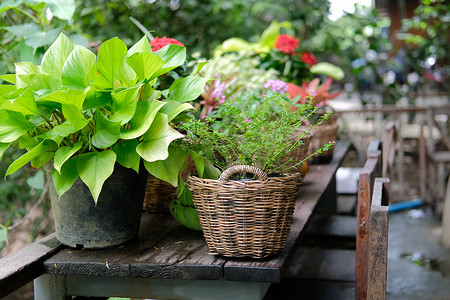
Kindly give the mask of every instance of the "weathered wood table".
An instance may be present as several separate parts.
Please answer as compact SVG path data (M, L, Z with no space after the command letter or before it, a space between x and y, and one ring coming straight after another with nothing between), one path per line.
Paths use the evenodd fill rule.
M303 236L308 222L318 206L319 201L329 202L332 206L336 201L335 173L349 147L348 143L340 142L335 147L333 159L329 164L311 165L301 187L290 232L284 249L280 255L264 259L232 259L208 254L208 248L201 232L192 231L180 225L169 215L143 214L140 239L118 248L102 250L73 249L61 246L44 261L34 265L34 269L39 269L41 276L34 280L35 299L45 300L54 299L67 299L65 295L78 296L109 296L166 299L261 299L271 283L280 281L292 255ZM0 290L3 282L0 275Z

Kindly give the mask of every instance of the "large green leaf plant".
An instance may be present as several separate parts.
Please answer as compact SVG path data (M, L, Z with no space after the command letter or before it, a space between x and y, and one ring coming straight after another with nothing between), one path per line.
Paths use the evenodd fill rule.
M76 45L62 33L45 53L40 66L30 62L15 63L15 74L4 75L0 77L11 84L0 85L0 159L8 147L13 145L28 151L10 165L5 176L10 175L29 162L36 169L53 160L53 168L51 175L59 197L70 188L77 178L81 179L89 188L96 203L104 182L113 173L115 162L138 171L142 159L149 173L176 186L179 174L188 155L177 148L171 142L183 136L170 126L183 113L193 108L188 102L198 98L208 79L199 77L196 69L191 75L179 78L166 90L158 89L158 77L183 64L186 58L186 47L170 44L153 53L146 36L129 49L120 39L114 38L102 43L96 55L86 48Z

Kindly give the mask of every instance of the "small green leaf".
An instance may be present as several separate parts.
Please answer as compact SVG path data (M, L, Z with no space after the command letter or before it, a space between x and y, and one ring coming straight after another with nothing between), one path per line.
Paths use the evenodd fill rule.
M116 73L122 63L122 59L127 52L127 48L124 42L123 42L117 38L113 38L103 43L99 48L97 59L97 70L98 74L94 80L94 84L100 89L110 89L114 88L114 81Z
M153 122L148 131L144 134L142 142L138 145L136 149L139 155L145 160L149 162L160 160L164 160L169 156L168 149L170 144L173 140L184 137L183 135L172 128L168 124L168 120L167 115L158 112Z
M27 131L35 128L35 125L31 123L20 113L10 111L0 110L0 143L6 143L13 142L21 136L27 133Z
M158 178L162 180L166 181L175 187L178 185L178 177L184 166L187 157L187 153L177 147L170 147L168 150L168 155L167 159L163 160L153 161L155 162L144 161L144 164L149 173Z
M55 41L46 52L42 60L41 67L42 72L56 77L61 79L62 71L65 62L68 57L74 48L74 44L68 37L61 33Z
M92 137L92 143L96 148L103 149L107 148L111 146L116 143L119 138L120 132L120 122L112 122L107 119L99 110L95 110L94 119L96 126L95 134Z
M182 65L186 59L186 48L179 45L169 44L155 52L154 53L162 59L165 63L155 74L153 77L154 78L166 73L175 68Z
M111 93L112 97L112 114L108 120L115 122L120 122L122 126L129 121L130 121L136 112L136 109L138 101L141 85L133 87L116 92Z
M77 142L73 147L71 146L64 146L59 148L56 152L54 158L54 166L55 170L61 174L61 169L65 162L81 149L82 145L82 142Z
M19 169L32 160L43 154L50 153L53 158L54 153L56 150L57 146L55 142L50 140L45 140L40 143L35 147L21 156L17 159L9 166L5 175L5 178ZM50 158L47 162L51 159Z
M132 139L140 137L148 130L152 123L157 113L165 103L157 100L151 101L138 101L135 115L133 117L130 121L130 125L131 129L121 129L120 138L125 139Z
M81 46L76 46L75 48L68 57L64 64L62 71L62 84L73 87L82 88L84 89L87 86L85 80L88 72L95 62L96 58L94 53L87 49Z
M205 85L211 79L194 76L188 76L186 77L177 79L170 87L169 90L168 100L173 100L181 102L185 102L190 101L197 99L199 95L203 92Z
M193 76L197 75L208 62L199 62L193 70L190 75Z
M166 63L155 54L147 53L136 53L126 59L129 66L135 71L137 75L139 80L151 79L153 75Z
M127 168L131 168L138 172L139 172L139 166L141 157L139 155L136 151L136 148L139 142L135 139L130 140L125 140L115 144L112 149L116 153L117 157L117 162L123 166Z
M39 190L43 190L44 188L45 181L44 176L44 172L41 170L39 170L33 177L29 177L26 181L29 186L34 189Z
M77 157L73 157L68 160L64 164L61 169L61 174L55 169L51 171L52 180L59 197L61 197L66 191L70 189L76 180L79 176L77 170L76 163L77 165Z
M107 178L109 178L113 172L116 159L116 154L111 150L107 150L102 152L92 152L79 155L76 165L76 168L81 179L87 185L90 190L95 203L97 204L98 198L101 191L103 185Z

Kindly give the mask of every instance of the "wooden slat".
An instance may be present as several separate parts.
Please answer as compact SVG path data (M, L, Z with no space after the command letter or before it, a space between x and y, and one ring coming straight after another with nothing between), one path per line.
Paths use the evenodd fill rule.
M62 249L62 245L56 238L55 234L53 234L26 247L15 253L0 259L0 298L5 296L43 274L42 263L49 257Z
M370 231L369 223L371 199L375 177L381 175L381 162L380 160L381 154L379 151L377 157L369 156L361 172L359 181L358 194L357 219L356 253L356 299L366 299L367 293L367 283L368 263Z
M387 267L388 241L388 230L389 206L388 191L389 179L385 178L375 178L374 189L372 200L370 222L371 231L370 238L370 246L368 266L368 276L367 299L376 300L382 300L386 299Z

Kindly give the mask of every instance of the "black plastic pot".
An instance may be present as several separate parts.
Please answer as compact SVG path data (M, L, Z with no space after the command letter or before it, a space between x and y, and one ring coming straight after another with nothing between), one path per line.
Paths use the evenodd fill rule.
M87 186L78 178L70 189L58 200L58 196L50 175L49 189L57 237L60 242L71 247L82 247L91 249L111 247L121 244L138 237L147 177L146 169L142 167L138 175L134 170L126 168L116 163L113 174L105 181L96 206Z

